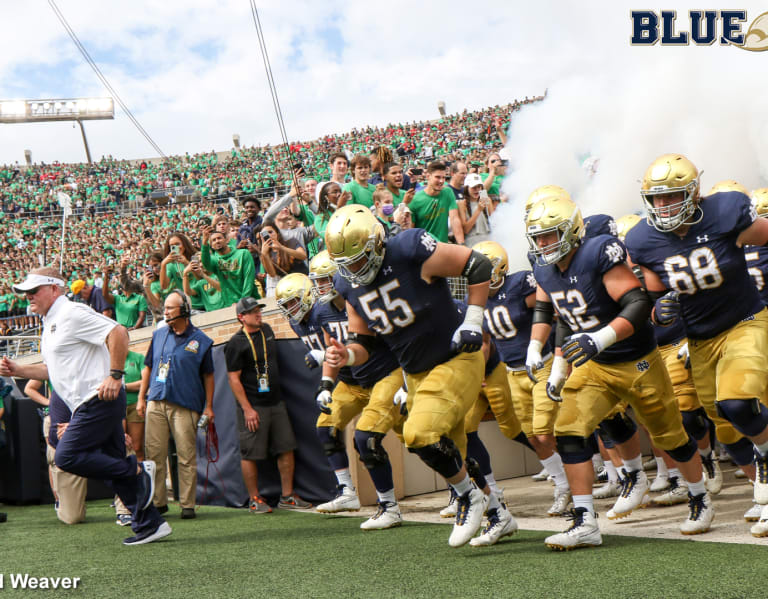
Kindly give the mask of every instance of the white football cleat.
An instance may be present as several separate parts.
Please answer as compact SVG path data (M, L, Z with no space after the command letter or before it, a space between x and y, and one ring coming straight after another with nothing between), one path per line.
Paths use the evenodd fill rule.
M715 515L714 509L712 505L711 497L706 492L702 494L694 496L689 494L689 513L688 517L680 526L681 533L685 535L692 535L706 533L710 528Z
M547 480L549 476L549 474L546 469L547 468L543 468L540 472L534 475L532 475L532 480L536 482L543 482Z
M768 504L768 456L762 456L755 449L755 470L756 468L754 486L754 500L759 504L763 505Z
M649 487L647 477L644 471L635 471L626 474L622 481L622 489L620 494L614 505L610 511L613 517L608 515L609 519L615 519L627 516L644 502Z
M488 500L487 496L480 490L473 486L471 490L463 495L457 498L457 509L456 520L449 538L449 545L452 547L459 547L465 545L476 534L482 523L482 518L487 506Z
M738 468L734 473L734 477L740 479L748 478L747 477L747 475L742 468Z
M602 540L595 514L590 513L584 508L573 508L568 517L572 522L570 526L566 531L550 536L545 539L545 543L549 548L557 550L565 551L582 547L592 547L602 545Z
M554 495L554 501L551 507L547 511L548 516L553 517L561 516L566 512L568 507L572 502L572 497L569 489L558 493L557 486Z
M457 496L455 492L451 486L450 491L450 497L449 502L447 506L441 510L439 514L441 518L455 518L457 509L456 502Z
M652 492L659 492L667 490L670 486L669 478L668 474L657 474L652 484L650 485L649 490Z
M359 526L363 530L379 530L391 528L402 525L403 519L398 504L391 502L379 502L378 512Z
M593 497L596 499L603 499L617 496L620 494L622 487L619 481L609 481L597 489L593 491Z
M712 451L709 458L701 457L705 478L705 486L710 495L716 495L721 491L723 483L723 474L718 459Z
M470 546L487 546L495 544L503 537L513 535L518 529L518 525L515 519L507 509L502 506L501 508L488 510L488 521L486 527L480 535L470 540Z
M361 505L355 489L346 485L340 485L337 489L337 494L335 498L328 502L321 504L316 507L316 511L322 513L336 513L346 511L359 511Z
M758 522L753 525L750 530L752 536L760 538L768 536L768 505L763 505L761 510L761 514Z
M746 522L756 522L760 520L763 505L758 504L753 502L752 507L744 513L744 518Z
M669 490L665 493L654 498L652 503L655 505L674 505L684 503L688 500L688 486L686 481L680 477L674 476L669 478L670 484Z
M615 520L627 517L632 513L630 511L629 513L617 514L612 507L606 514L606 517L610 520ZM642 509L646 508L651 505L652 501L650 496L647 492L643 497L640 503L636 509Z

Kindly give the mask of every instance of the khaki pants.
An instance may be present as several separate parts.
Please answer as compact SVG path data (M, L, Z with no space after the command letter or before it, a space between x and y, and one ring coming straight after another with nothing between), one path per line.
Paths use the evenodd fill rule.
M87 479L61 470L55 464L55 449L47 444L46 458L51 470L53 490L58 498L59 505L57 516L64 524L76 524L85 521L86 510ZM50 416L44 419L44 433L47 441L50 425Z
M196 499L197 470L196 465L196 442L198 413L191 410L166 401L147 401L145 428L145 446L146 458L156 463L156 473L154 503L159 507L166 506L168 501L166 484L168 449L169 438L172 434L176 446L178 461L179 495L181 508L194 508Z

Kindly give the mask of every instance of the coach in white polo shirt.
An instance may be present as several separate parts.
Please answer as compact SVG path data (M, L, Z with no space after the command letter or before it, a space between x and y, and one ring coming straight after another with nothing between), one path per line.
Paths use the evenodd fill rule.
M128 333L124 327L84 305L71 302L64 296L65 283L60 273L50 267L32 270L25 280L13 288L15 292L24 294L29 301L32 311L44 317L41 351L44 364L22 365L3 357L0 363L0 375L50 381L58 394L71 410L72 418L57 447L55 462L60 469L84 477L109 481L132 515L134 536L122 541L127 545L137 545L151 542L171 534L171 529L152 504L155 464L147 460L138 465L135 456L125 456L125 437L122 424L126 411L126 401L122 378L128 346Z

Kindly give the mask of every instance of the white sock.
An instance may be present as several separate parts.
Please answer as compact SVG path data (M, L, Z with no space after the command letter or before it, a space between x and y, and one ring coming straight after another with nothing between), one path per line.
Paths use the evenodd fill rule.
M494 494L496 493L491 492L489 496L488 495L489 499L488 510L501 508L501 504L498 499L498 497Z
M343 468L345 469L336 470L335 474L337 481L340 486L343 485L349 487L350 489L354 489L352 483L351 474L349 468Z
M556 486L562 488L568 488L569 486L560 455L556 451L550 457L543 460L540 460L549 473L553 478Z
M617 483L619 480L619 475L617 469L613 464L614 463L610 462L605 462L605 467L608 477L609 483Z
M600 467L604 466L604 461L601 456L600 453L595 453L597 454L593 454L592 458L593 466L596 470L600 470Z
M700 480L695 483L688 481L689 494L694 496L702 494L706 492L705 482L703 476L702 476Z
M499 494L502 492L499 488L495 479L493 473L484 475L487 483L490 488L491 492L495 494Z
M754 444L754 445L757 450L763 457L767 455L768 453L768 442L764 442L766 443L758 444Z
M465 475L464 479L457 483L451 485L460 497L471 490L473 485L471 480L469 476Z
M698 451L702 458L708 458L712 456L712 449L709 445L707 448L703 449L699 448Z
M378 492L377 490L377 495L380 503L397 503L396 501L394 488L384 492Z
M655 457L657 468L657 477L663 477L668 476L668 469L665 462L664 462L663 458L659 457Z
M678 468L674 467L676 468L671 468L668 470L668 474L670 479L676 477L680 480L684 480Z
M638 456L634 458L630 459L623 459L624 466L627 473L643 470L642 459L642 455L638 453Z
M589 495L573 495L574 508L586 508L590 514L594 513L594 508L593 497L590 493Z

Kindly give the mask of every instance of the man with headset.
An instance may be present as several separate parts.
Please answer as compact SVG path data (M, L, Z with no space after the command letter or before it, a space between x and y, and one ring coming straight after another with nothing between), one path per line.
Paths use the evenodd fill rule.
M136 411L146 419L145 442L146 456L157 464L154 502L161 513L167 512L166 466L168 450L169 435L173 435L178 459L179 496L182 519L195 518L197 470L196 463L196 430L202 414L213 422L214 370L212 352L213 341L190 322L190 304L185 294L177 288L167 296L164 303L164 317L168 326L155 331L145 359Z

